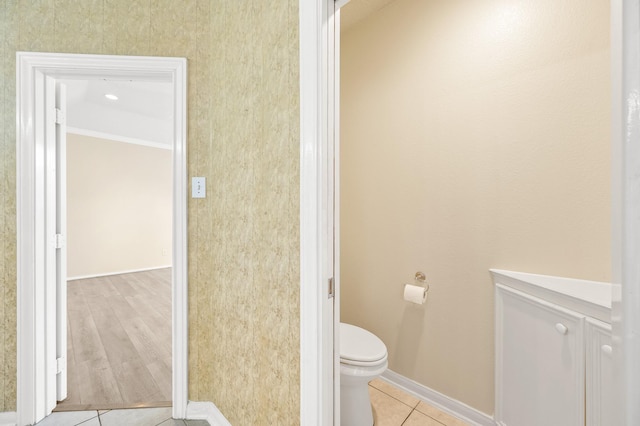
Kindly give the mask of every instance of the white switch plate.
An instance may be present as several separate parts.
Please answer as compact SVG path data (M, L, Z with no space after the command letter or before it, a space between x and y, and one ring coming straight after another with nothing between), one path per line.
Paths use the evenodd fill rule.
M206 198L206 181L205 177L192 177L192 198Z

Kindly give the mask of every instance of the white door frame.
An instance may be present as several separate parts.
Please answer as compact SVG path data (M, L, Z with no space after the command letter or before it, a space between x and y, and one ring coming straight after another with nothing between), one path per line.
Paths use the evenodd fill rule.
M329 39L328 57L333 59L329 61L329 83L329 114L331 118L329 129L333 136L333 145L331 152L333 163L332 169L333 173L333 238L333 268L334 272L333 341L334 345L333 350L333 407L334 415L333 426L340 426L340 414L341 410L340 397L340 326L341 319L340 310L341 297L340 240L340 103L340 8L350 1L343 0L329 5L330 11L333 6L333 16L329 23L333 30L333 37Z
M612 321L614 356L614 381L617 393L614 399L617 405L614 412L621 417L615 420L617 424L630 426L640 424L640 352L640 254L640 98L640 6L636 0L611 0L611 51L612 115L612 228L613 304Z
M332 264L333 228L330 224L333 213L329 198L332 194L333 172L332 157L333 129L329 117L333 116L337 98L329 102L329 74L334 72L335 68L329 70L330 62L327 55L333 55L333 47L330 43L335 29L332 23L333 0L299 0L300 62L300 279L300 425L334 425L334 399L339 396L334 390L334 382L336 367L334 363L334 301L328 298L328 282L334 275ZM335 311L339 313L339 304L335 304Z
M45 77L64 78L134 78L172 82L174 93L173 204L172 334L172 393L174 418L185 418L187 406L187 325L187 241L186 96L187 63L185 58L171 58L17 52L17 206L17 411L18 425L33 424L47 415L45 388L50 366L46 362L43 351L46 345L45 320L45 301L44 252L45 230L43 131L36 119L42 106L38 104Z
M340 204L339 200L340 94L340 8L350 0L300 0L300 131L301 135L300 250L301 283L300 296L301 305L300 312L301 386L300 423L306 425L340 425L340 380L339 335L340 313ZM333 299L328 297L328 281L333 278Z

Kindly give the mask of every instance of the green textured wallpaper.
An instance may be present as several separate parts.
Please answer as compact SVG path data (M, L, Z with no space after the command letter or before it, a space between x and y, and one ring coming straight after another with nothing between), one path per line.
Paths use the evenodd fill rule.
M26 51L187 57L189 70L188 113L188 175L208 177L208 199L189 200L189 400L214 402L233 425L280 424L299 424L299 164L298 1L178 0L4 0L0 5L0 322L0 412L16 410L16 296L15 51Z

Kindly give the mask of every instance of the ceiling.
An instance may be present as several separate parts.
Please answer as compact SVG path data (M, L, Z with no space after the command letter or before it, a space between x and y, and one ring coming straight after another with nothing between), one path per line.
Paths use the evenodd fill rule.
M90 80L60 80L67 88L67 125L69 133L77 133L134 143L169 148L173 139L173 107L172 83L166 82L152 82L146 81L94 79ZM113 100L105 98L106 93L116 95L119 99Z
M355 25L355 24L394 1L395 0L351 0L347 5L342 7L340 11L341 31L346 31Z

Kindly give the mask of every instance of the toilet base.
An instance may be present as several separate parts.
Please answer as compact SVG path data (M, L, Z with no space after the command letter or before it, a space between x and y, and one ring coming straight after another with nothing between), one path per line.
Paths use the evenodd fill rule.
M371 426L374 424L372 408L369 395L368 382L361 380L356 380L354 383L347 379L341 378L340 392L340 401L341 405L340 412L342 426Z

